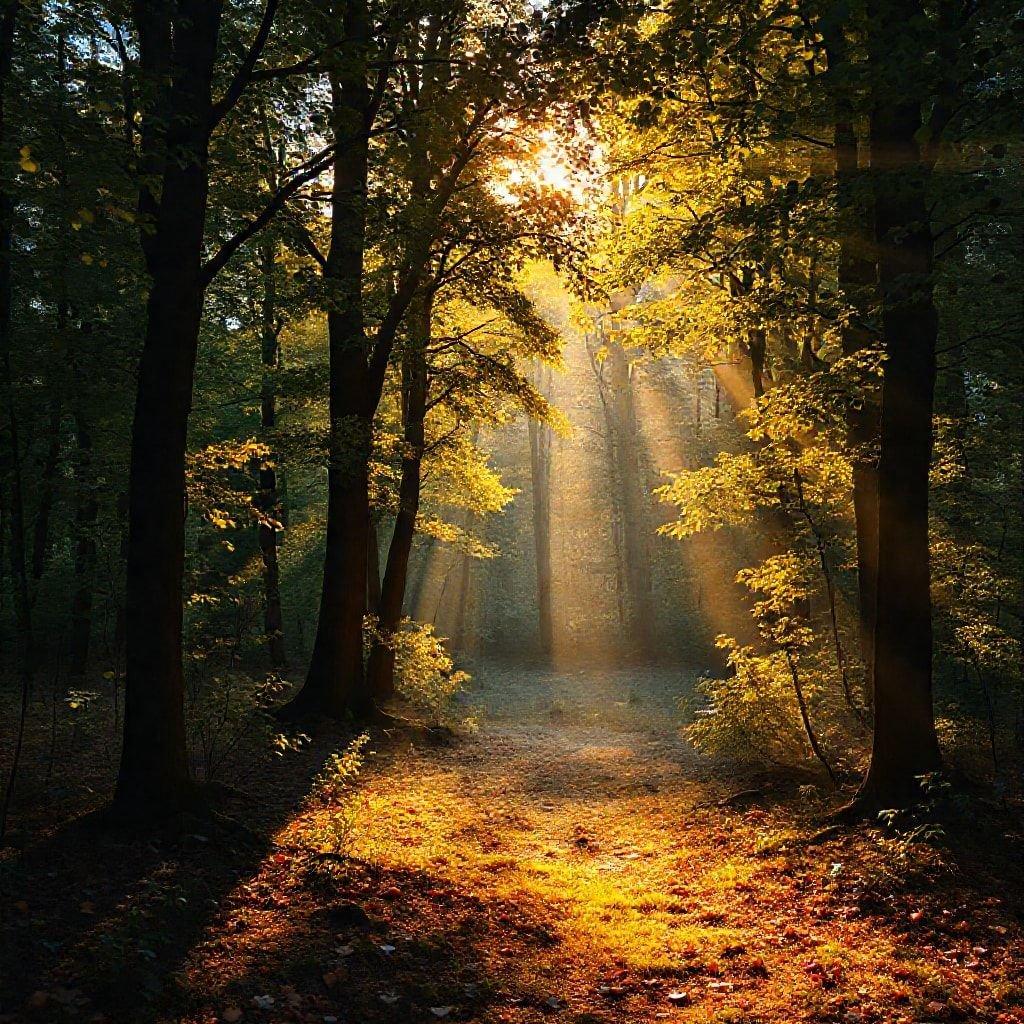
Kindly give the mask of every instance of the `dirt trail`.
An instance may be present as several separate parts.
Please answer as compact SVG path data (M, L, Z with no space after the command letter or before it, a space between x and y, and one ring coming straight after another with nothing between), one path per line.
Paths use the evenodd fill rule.
M479 731L438 747L394 737L376 745L347 800L313 808L302 799L324 757L345 740L325 734L254 781L230 811L246 827L226 833L195 824L167 835L86 837L60 831L8 870L0 899L5 924L0 1022L175 1024L399 1024L445 1020L493 1024L651 1022L761 1024L954 1021L1024 1023L1022 830L978 813L942 856L857 831L801 845L819 827L813 795L699 756L680 739L677 703L696 674L676 669L531 673L484 666L466 703L485 708ZM753 787L765 789L759 800L722 803L722 797Z
M973 1019L992 995L964 927L936 964L937 947L925 943L930 911L911 891L888 895L883 908L871 880L879 870L877 850L856 837L797 852L760 856L757 850L799 833L790 810L723 809L717 799L737 786L679 741L668 720L637 726L543 721L539 711L529 723L494 721L477 735L450 747L393 750L370 766L357 795L348 859L301 865L299 838L317 830L309 816L286 828L255 885L272 903L254 912L251 887L217 928L212 950L200 945L191 959L189 986L245 1011L245 1020L404 1021L443 1019L486 1022L571 1021L911 1021L942 1018L969 991ZM973 909L986 915L986 958L1012 943L1017 927L996 902ZM279 1017L252 1004L254 978L259 990L293 1015Z

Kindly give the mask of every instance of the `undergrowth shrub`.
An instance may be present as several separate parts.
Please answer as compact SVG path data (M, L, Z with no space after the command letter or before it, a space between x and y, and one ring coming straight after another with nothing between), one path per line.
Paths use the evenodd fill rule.
M193 659L187 676L186 697L186 717L194 766L198 774L208 781L223 775L225 768L244 753L259 747L280 756L288 751L300 748L309 741L304 734L287 734L281 732L271 712L290 688L290 683L273 673L254 678L249 672L214 667L205 660Z
M848 633L830 629L811 610L811 599L815 591L814 564L808 559L792 552L767 558L759 566L741 571L737 577L757 599L750 610L759 632L759 643L745 646L729 636L718 636L716 643L726 654L731 674L725 678L704 678L697 686L706 703L696 708L687 734L697 748L710 753L791 765L817 762L833 777L837 768L845 768L858 755L850 739L856 735L857 715L864 716L859 675L853 673L853 660L844 653L852 645Z
M393 639L396 658L396 687L399 693L428 716L433 725L450 724L453 698L471 678L468 673L456 669L442 638L435 635L432 624L415 622L407 619L395 633Z
M330 755L315 778L304 803L305 809L310 812L304 838L308 845L317 847L321 852L338 853L346 846L352 834L356 816L356 803L354 797L354 785L362 769L365 759L365 749L369 741L369 734L364 732L352 739L345 748Z

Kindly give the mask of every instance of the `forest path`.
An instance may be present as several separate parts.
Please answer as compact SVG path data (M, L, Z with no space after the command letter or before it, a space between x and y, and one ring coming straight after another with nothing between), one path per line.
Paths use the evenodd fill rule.
M907 931L921 896L888 894L883 908L871 880L883 877L877 847L853 835L792 852L764 850L807 830L794 825L793 809L729 808L719 798L737 788L720 765L698 757L677 737L672 719L609 723L545 721L539 709L525 722L500 717L448 747L417 747L405 742L370 759L345 823L352 828L345 858L309 858L310 845L331 835L330 811L308 812L284 828L257 876L226 905L208 941L193 949L182 981L212 1012L226 1020L386 1022L446 1019L485 1022L714 1021L933 1020L961 987L976 999L990 998L968 955L937 974L938 951Z

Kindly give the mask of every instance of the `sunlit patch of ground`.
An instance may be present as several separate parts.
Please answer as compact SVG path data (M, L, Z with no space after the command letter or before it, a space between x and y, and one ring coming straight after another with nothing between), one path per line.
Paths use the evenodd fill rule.
M1 1021L188 1022L393 1024L437 1020L514 1024L676 1021L756 1024L956 1021L1004 1024L1024 1020L1021 833L993 811L952 845L956 855L903 849L862 831L804 842L818 827L795 788L777 785L752 802L723 802L741 789L764 788L762 779L696 755L675 732L679 672L516 673L508 669L481 675L472 699L490 709L479 732L440 747L394 737L369 758L348 805L311 808L296 803L325 750L281 764L278 793L262 782L235 811L258 831L239 835L236 850L224 834L112 842L108 851L83 871L78 847L45 857L21 877L3 911L18 927L22 964L35 949L50 968L26 980L17 1004L0 1003Z
M216 936L194 951L187 984L252 1019L374 1021L447 1019L481 1021L830 1021L1021 1020L1022 973L1019 920L993 891L984 890L968 906L928 892L934 864L910 871L875 843L854 837L760 857L786 834L807 834L787 810L732 810L717 804L723 789L707 782L707 765L671 736L592 725L535 722L527 725L493 725L454 747L392 751L370 767L359 790L347 858L309 861L297 840L318 834L315 821L297 821L283 831L253 890L237 896L249 922L241 931L216 924ZM253 995L271 997L283 1016L251 1003ZM361 909L370 920L346 921Z

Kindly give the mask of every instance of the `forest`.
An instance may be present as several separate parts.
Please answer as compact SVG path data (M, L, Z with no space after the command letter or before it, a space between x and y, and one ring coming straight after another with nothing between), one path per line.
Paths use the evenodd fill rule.
M1024 303L1016 270L1024 254L1024 9L1012 0L0 0L0 1023L211 1024L218 1022L601 1024L666 1020L687 1024L1024 1024Z

